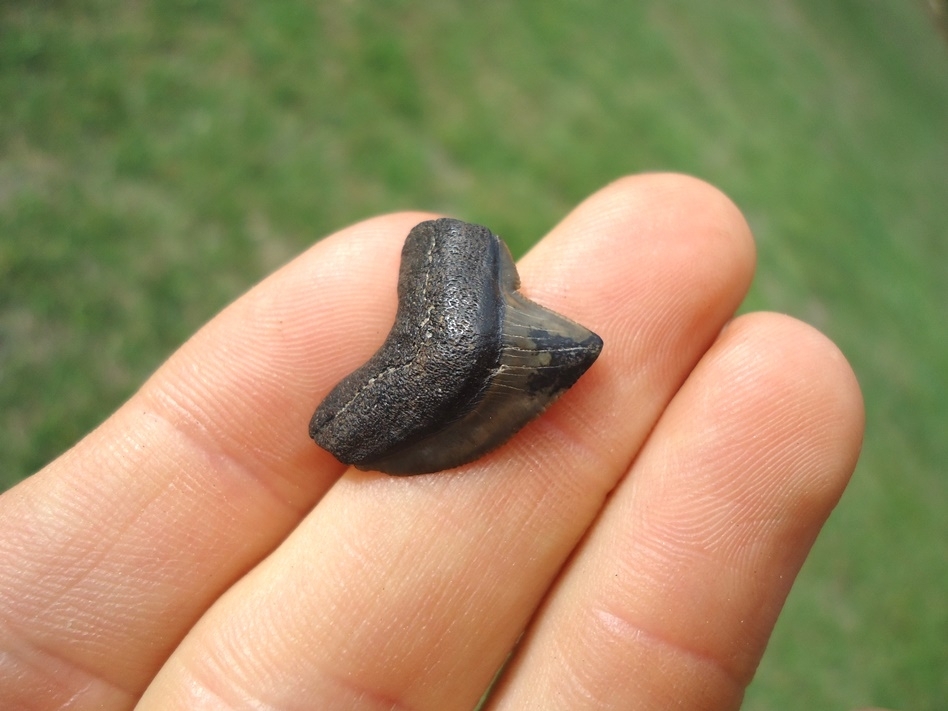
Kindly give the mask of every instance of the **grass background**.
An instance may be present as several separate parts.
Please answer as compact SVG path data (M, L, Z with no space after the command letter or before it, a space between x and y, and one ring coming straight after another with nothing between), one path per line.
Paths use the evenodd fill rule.
M948 331L948 52L923 3L909 0L755 0L606 2L566 0L466 3L167 0L46 2L4 0L0 13L0 489L31 473L96 425L202 322L268 272L335 228L383 211L424 207L490 225L520 254L587 194L621 174L656 169L687 171L720 185L745 210L759 242L759 273L745 308L787 311L818 326L838 342L856 367L868 404L867 440L857 476L804 568L745 703L745 709L849 709L861 704L920 711L948 708Z

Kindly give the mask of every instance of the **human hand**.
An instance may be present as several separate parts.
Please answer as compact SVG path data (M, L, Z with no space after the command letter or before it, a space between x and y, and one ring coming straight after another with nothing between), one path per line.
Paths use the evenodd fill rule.
M405 478L348 470L308 440L307 423L317 402L381 343L394 316L397 264L404 235L428 215L400 214L369 220L328 238L242 297L193 337L111 418L56 461L0 498L0 707L7 709L330 709L471 709L513 651L487 709L736 708L749 682L795 575L854 468L862 433L862 402L852 371L836 348L820 333L788 317L760 313L732 319L752 276L754 248L742 216L718 191L690 178L654 175L620 180L584 202L519 264L526 295L600 333L606 345L598 361L571 391L506 445L457 471Z

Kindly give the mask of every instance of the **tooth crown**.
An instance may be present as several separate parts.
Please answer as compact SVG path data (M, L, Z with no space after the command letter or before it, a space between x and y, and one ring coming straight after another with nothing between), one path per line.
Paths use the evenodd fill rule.
M427 473L460 466L502 444L570 387L598 357L603 341L585 328L519 295L519 278L507 246L487 228L446 218L421 223L411 230L403 248L398 288L399 303L395 323L384 344L367 362L339 383L318 407L308 427L313 440L344 463L363 469L402 475Z

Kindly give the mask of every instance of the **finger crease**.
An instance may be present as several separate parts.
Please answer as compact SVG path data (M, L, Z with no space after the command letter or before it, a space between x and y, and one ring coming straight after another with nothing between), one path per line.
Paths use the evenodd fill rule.
M204 413L193 403L188 406L164 391L154 397L160 406L153 410L153 415L166 425L169 429L211 460L219 460L226 464L235 475L254 482L282 507L291 511L297 520L302 518L309 510L295 506L283 496L279 492L272 482L272 470L252 465L242 456L235 453L218 437L214 436L203 423L207 417L203 417ZM222 467L214 466L215 471L220 471Z
M137 699L141 690L132 690L104 676L101 672L66 655L65 653L29 637L8 619L3 626L3 638L8 641L0 652L0 660L11 657L18 659L23 668L34 670L39 675L48 679L48 686L53 687L60 684L64 689L68 685L71 698L77 699L83 696L102 697L125 697L130 707ZM69 679L69 672L73 672L82 679L75 681ZM92 692L94 686L100 687L98 692ZM1 666L7 667L5 660Z
M625 644L630 644L667 649L673 654L690 659L724 677L726 681L738 690L743 690L749 682L744 676L716 656L700 648L683 644L657 632L645 628L624 617L604 609L596 609L594 614L599 623L599 628L611 637Z

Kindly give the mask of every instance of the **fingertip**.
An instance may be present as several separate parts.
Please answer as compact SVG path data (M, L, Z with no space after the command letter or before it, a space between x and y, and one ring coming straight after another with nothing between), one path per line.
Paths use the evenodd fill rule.
M588 197L557 225L519 264L527 295L582 321L606 338L608 350L616 342L609 329L612 324L621 339L642 332L628 322L649 314L658 317L652 327L668 330L675 318L697 319L707 323L729 319L750 287L756 261L754 242L748 224L735 204L718 189L694 177L676 174L647 174L622 177Z
M665 250L670 240L679 241L683 247L698 249L709 247L733 258L736 270L749 277L753 272L756 259L755 243L748 223L736 203L717 187L692 176L676 173L646 173L621 177L591 195L572 211L550 234L555 239L562 234L591 236L621 234L627 242L639 235L636 240Z
M813 470L831 475L829 483L841 492L855 467L861 447L865 422L864 403L859 383L849 362L838 346L827 336L815 327L791 316L769 312L759 312L741 316L729 324L723 335L732 343L732 352L746 357L748 366L756 359L763 357L769 361L760 371L760 382L775 399L785 398L797 400L809 421L807 431L814 440L814 446L829 457L826 466Z

